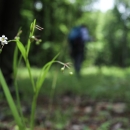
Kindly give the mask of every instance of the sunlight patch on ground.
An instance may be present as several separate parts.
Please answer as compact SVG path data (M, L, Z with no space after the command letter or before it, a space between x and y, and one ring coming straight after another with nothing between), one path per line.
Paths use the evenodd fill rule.
M90 67L85 67L81 69L82 76L83 75L87 75L100 74L108 76L113 76L120 77L129 76L130 78L130 68L126 68L124 69L116 67L108 67L104 66L102 67L92 66ZM59 68L59 70L50 70L49 73L48 73L46 78L48 78L53 77L53 73L55 76L55 73L58 73L64 75L69 75L69 71L75 72L74 71L74 70L72 67L71 70L67 70L67 69L63 72L61 72ZM28 72L26 68L19 68L18 73L18 78L29 78L29 76ZM32 75L35 78L39 77L41 70L40 68L33 68L31 69Z
M107 76L111 75L119 77L123 77L128 73L130 72L130 68L122 69L123 68L113 67L108 67L102 66L104 67L97 67L93 66L91 67L83 68L81 72L82 72L83 75L95 74L100 73L104 75L109 75Z
M96 67L86 67L88 68L83 68L81 71L82 74L84 75L88 74L86 75L91 74L96 74L98 72L98 68Z
M23 79L29 78L29 74L27 68L23 67L20 67L18 70L18 76L17 74L18 78L25 78ZM41 72L41 68L32 67L31 71L32 75L34 78L38 78L39 77ZM50 70L47 74L46 78L52 77L53 73L52 75L52 71ZM60 70L59 68L59 72L62 72ZM51 73L49 73L50 71L51 71ZM54 73L54 70L53 71Z
M29 76L29 74L27 68L22 68L24 67L20 68L19 67L18 74L18 78L28 78ZM38 68L32 68L31 71L34 78L39 76L40 72L40 69Z

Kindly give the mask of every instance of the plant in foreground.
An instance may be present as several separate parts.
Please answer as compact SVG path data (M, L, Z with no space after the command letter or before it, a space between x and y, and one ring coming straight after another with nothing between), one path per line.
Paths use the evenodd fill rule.
M19 62L20 64L22 57L25 62L29 75L29 77L31 81L33 92L33 96L31 108L31 113L29 123L29 130L34 130L35 121L35 117L36 103L40 89L52 64L57 62L63 65L62 69L61 67L62 72L65 68L70 68L69 65L69 63L63 63L59 61L56 61L57 55L49 62L42 67L41 72L36 82L34 80L31 71L31 66L28 57L32 41L34 41L34 40L38 43L42 41L38 39L34 36L34 34L35 28L39 30L42 30L43 28L37 25L36 26L36 21L35 19L33 23L32 21L30 28L30 32L27 43L25 46L21 42L19 37L22 31L20 30L14 40L7 41L7 36L6 38L3 34L0 38L0 49L2 53L3 46L8 43L14 41L12 42L16 42L16 47L15 47L13 63L14 78L15 90L16 90L17 104L15 104L8 87L6 83L3 75L1 69L0 72L0 82L6 97L8 103L14 118L16 123L17 127L18 130L27 130L26 124L24 120L23 114L21 109L21 105L18 88L17 81L16 81L18 69L17 69L19 64ZM18 52L20 52L20 58L18 58ZM69 73L72 74L72 72Z

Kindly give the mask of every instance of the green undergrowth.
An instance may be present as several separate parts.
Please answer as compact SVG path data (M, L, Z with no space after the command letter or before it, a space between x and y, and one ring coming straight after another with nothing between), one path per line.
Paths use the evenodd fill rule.
M75 74L73 75L69 75L69 70L66 70L63 72L60 71L60 68L52 67L48 74L44 83L43 87L41 88L40 95L48 96L48 98L53 90L54 96L58 96L66 94L71 95L85 96L89 98L96 99L109 100L114 101L112 100L125 101L129 101L130 97L130 68L122 69L123 68L111 67L107 67L103 66L105 67L91 67L83 68L81 73L81 77L79 79ZM32 92L30 88L31 83L30 83L26 68L19 68L18 79L18 83L21 91L23 91L25 97L32 94ZM33 67L32 72L34 78L37 79L38 76L40 72L40 68L34 68ZM54 80L56 84L54 87L53 84Z

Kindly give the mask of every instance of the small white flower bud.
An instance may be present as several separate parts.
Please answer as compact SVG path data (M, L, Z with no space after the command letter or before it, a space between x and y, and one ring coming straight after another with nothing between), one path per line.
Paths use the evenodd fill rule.
M65 67L63 67L62 66L61 71L64 71Z
M73 72L69 72L70 75L73 75Z
M33 39L35 39L35 36L30 37Z

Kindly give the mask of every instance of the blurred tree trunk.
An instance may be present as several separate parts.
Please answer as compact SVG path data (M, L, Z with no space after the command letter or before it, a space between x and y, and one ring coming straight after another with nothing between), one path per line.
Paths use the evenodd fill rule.
M121 62L120 66L122 67L124 67L128 66L127 59L129 58L128 53L128 43L127 39L128 31L129 30L124 23L123 30L124 28L124 33L122 39L122 44L121 42L122 46L121 44L122 48L122 53L121 61L120 64Z
M19 24L20 16L19 18L20 11L20 7L22 3L22 0L1 0L0 3L0 19L1 17L0 24L0 38L3 34L4 35L9 38L7 39L9 40L13 39L16 35L19 28ZM15 45L15 44L11 42L7 45L5 45L1 54L1 61L0 66L7 81L8 82L12 82L10 76L12 72L12 68L13 54L14 49Z

